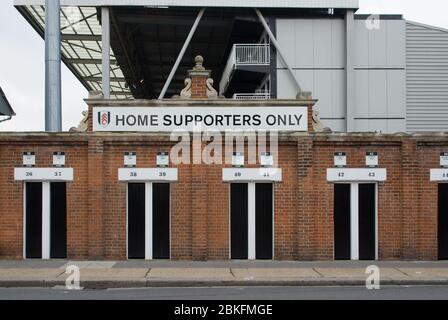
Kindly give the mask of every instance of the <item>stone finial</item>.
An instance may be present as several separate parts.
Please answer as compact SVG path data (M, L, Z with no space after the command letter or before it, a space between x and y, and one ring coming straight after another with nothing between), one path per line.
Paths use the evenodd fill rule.
M180 98L185 99L218 99L218 95L217 91L213 87L214 82L211 76L211 70L207 70L204 66L204 59L201 55L195 56L195 66L190 70L188 70L188 73L184 83L185 85L184 89L180 92Z
M203 65L204 61L204 59L201 55L197 55L195 58L195 62L196 64L193 68L194 71L205 71L205 69Z

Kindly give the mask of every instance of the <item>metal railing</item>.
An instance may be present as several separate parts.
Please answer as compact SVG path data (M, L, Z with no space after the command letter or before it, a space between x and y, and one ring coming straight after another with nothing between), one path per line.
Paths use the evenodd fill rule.
M270 65L270 45L266 44L234 44L235 52L235 61L237 65Z
M230 54L220 82L220 94L224 93L230 80L233 71L239 66L263 66L270 65L270 44L234 44Z
M237 93L233 95L233 99L236 100L267 100L271 99L271 96L269 91L257 91L259 92L251 93Z

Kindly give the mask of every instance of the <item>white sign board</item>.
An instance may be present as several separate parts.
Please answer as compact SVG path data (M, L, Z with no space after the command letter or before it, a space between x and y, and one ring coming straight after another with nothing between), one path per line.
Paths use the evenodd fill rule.
M443 167L448 168L448 152L443 152L445 153L441 153L440 158L440 166Z
M174 182L178 180L178 169L174 168L120 168L118 173L119 181L128 182Z
M14 168L14 179L17 181L73 181L74 173L73 168Z
M437 182L448 182L448 168L444 169L431 169L430 174L430 181Z
M159 152L156 157L156 163L158 167L165 167L169 166L169 153L165 152Z
M226 182L282 182L282 169L276 168L245 168L247 169L239 168L223 168L223 181Z
M27 152L23 153L23 165L26 166L35 166L36 161L36 157L34 152Z
M376 152L367 152L366 155L366 166L371 168L378 167L379 162L378 159L378 153Z
M232 155L232 166L237 167L244 167L245 162L245 158L243 153L239 153L237 152Z
M53 155L53 166L57 167L61 167L65 166L65 161L66 163L65 157L65 153L61 152L55 152Z
M137 163L137 156L135 152L125 152L124 157L124 165L127 167L135 167Z
M337 167L346 167L347 163L347 158L346 153L342 152L338 152L334 154L334 166Z
M93 107L93 130L103 132L172 132L176 130L192 131L197 130L215 130L219 131L234 130L273 130L295 132L308 130L308 107L239 107L218 106L214 107Z
M387 170L385 169L371 168L373 169L365 168L328 168L327 171L327 181L332 182L382 182L387 180Z
M260 162L262 167L270 167L274 166L274 156L269 152L263 152L265 153L261 153L260 158Z

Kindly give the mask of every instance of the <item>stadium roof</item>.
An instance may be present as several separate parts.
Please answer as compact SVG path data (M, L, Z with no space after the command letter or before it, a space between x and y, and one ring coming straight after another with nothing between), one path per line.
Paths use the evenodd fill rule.
M76 6L164 6L187 7L241 7L278 8L351 8L355 9L359 8L359 0L246 0L244 1L236 0L157 0L61 0L61 5ZM44 5L45 0L15 0L15 5Z
M61 0L61 46L62 60L88 91L102 91L101 15L99 10L100 6L110 6L112 23L111 32L110 72L111 88L111 98L120 99L145 98L155 98L163 85L191 26L197 14L197 7L208 7L216 13L208 13L201 25L196 34L167 94L176 94L183 88L183 80L188 66L192 64L194 55L203 54L206 58L206 66L215 71L215 80L219 79L228 43L232 32L235 28L232 21L240 14L239 8L247 13L253 7L257 7L288 12L289 8L323 11L327 8L344 9L357 9L359 0L188 0ZM13 4L43 39L44 38L45 20L45 0L15 0ZM219 9L233 10L233 18L226 17ZM245 29L255 33L257 27L242 28L241 34L246 33ZM173 10L164 10L168 7Z
M9 103L0 86L0 116L8 116L8 117L16 115Z
M101 46L101 26L97 17L97 9L94 7L61 7L61 46L62 60L75 75L88 91L102 91L101 84L102 65L101 61L102 57ZM111 49L111 96L115 98L128 99L133 97L127 85L120 67L114 64L116 60ZM45 21L45 9L43 5L29 5L17 7L20 12L39 34L44 39Z

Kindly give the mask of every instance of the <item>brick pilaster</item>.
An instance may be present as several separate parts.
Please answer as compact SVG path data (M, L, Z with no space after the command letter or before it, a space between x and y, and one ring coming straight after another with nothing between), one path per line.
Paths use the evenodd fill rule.
M197 152L193 152L193 163L191 166L191 186L192 208L192 259L202 261L207 259L207 226L208 204L208 197L207 166L196 164L201 162L201 152ZM202 152L202 144L201 146L201 150Z
M104 258L104 232L103 223L104 219L103 214L104 188L104 175L103 168L104 160L103 153L104 149L103 140L99 139L90 139L88 143L88 206L89 210L88 223L89 250L88 251L89 259L100 259Z
M315 259L315 250L314 245L316 236L315 235L314 211L309 209L313 206L313 201L311 198L313 194L313 179L312 175L313 149L313 143L311 137L299 137L297 145L297 184L298 182L296 202L295 231L294 244L297 259L302 260L310 260Z
M419 238L418 222L419 214L419 191L418 172L419 166L417 154L417 144L415 140L411 139L404 139L402 146L402 162L401 166L402 196L402 215L404 215L403 223L402 238L403 243L402 250L403 250L402 255L404 259L414 260L418 258Z

